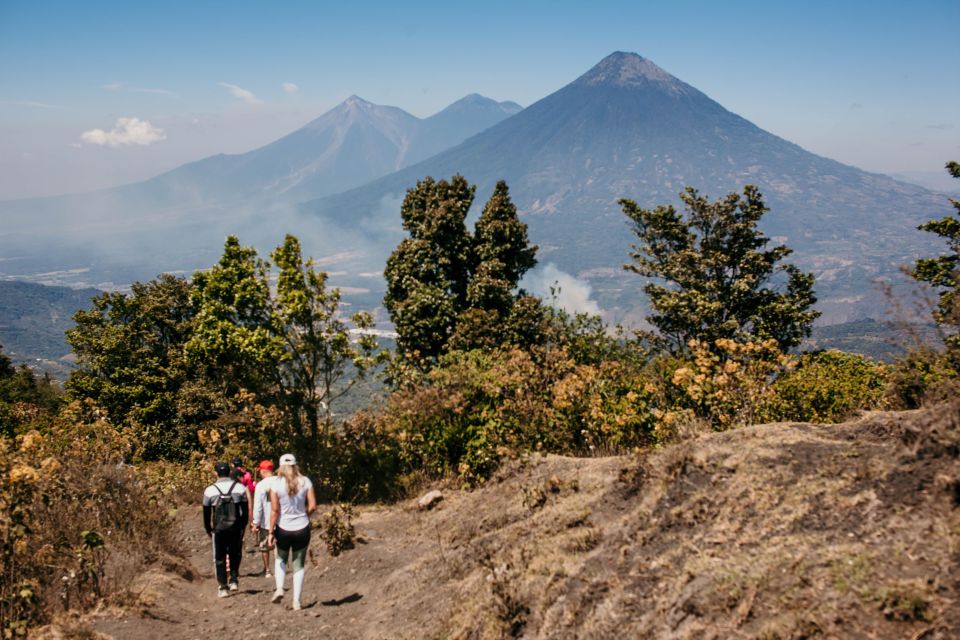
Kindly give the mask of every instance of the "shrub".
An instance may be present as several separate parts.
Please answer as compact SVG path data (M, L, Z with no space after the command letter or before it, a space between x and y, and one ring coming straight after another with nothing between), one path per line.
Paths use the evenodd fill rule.
M403 492L401 484L402 468L398 441L382 427L376 415L368 412L359 412L352 416L330 435L328 448L318 456L316 476L321 478L331 498L353 502L366 502L399 498ZM308 467L308 472L315 471Z
M436 476L453 472L471 483L488 477L503 457L529 451L575 454L622 450L652 441L655 423L651 402L656 393L642 369L628 362L611 360L598 364L576 364L561 347L532 354L523 350L454 352L443 357L425 383L400 390L392 396L381 419L384 427L398 442L400 463L406 470L423 469Z
M885 404L887 377L887 367L859 355L832 350L802 354L796 368L780 377L772 386L773 394L763 411L764 419L830 423L842 421L858 410L882 408Z
M339 556L343 551L355 548L356 536L355 528L352 523L353 511L349 504L335 505L331 511L323 515L319 526L321 539L325 542L328 551L331 556Z
M0 627L4 637L22 637L30 626L47 621L58 610L91 607L101 598L122 590L143 566L173 545L168 529L169 515L158 503L156 495L123 461L131 451L129 441L101 418L93 404L72 403L57 417L45 432L31 431L16 438L0 438L0 545L3 561L0 576Z
M887 401L893 408L904 409L916 409L926 403L934 403L954 397L960 388L960 379L956 365L951 353L939 353L931 349L925 348L910 351L893 365L889 378L887 393Z
M693 361L674 369L671 383L680 393L675 395L675 404L663 419L669 422L681 420L674 414L689 411L710 421L714 429L723 430L731 427L753 424L773 398L772 384L778 375L794 366L793 358L781 352L776 341L772 339L756 342L742 342L721 338L710 344L692 339L688 344Z

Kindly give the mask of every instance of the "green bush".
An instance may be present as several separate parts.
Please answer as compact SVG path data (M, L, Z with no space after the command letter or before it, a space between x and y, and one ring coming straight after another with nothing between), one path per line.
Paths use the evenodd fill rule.
M930 349L917 349L909 352L894 364L890 373L887 391L887 401L893 409L917 409L925 403L934 403L954 397L960 386L960 380L954 358L950 352L940 353Z
M456 352L445 355L424 383L395 392L379 419L384 429L398 441L400 465L408 471L423 470L434 477L453 473L472 483L488 477L503 458L531 450L571 455L619 451L651 442L656 422L652 408L655 389L640 367L615 359L598 364L576 364L564 349L553 348L534 354L521 350Z
M762 412L765 419L829 423L840 422L858 410L884 408L887 382L887 367L862 356L834 350L803 353L796 368L780 377L773 385L773 396Z

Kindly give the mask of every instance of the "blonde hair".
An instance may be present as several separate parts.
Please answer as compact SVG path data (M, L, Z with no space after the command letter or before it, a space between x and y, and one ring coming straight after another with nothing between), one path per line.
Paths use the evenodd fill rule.
M298 492L300 485L300 474L298 465L281 464L277 470L277 474L285 479L288 493L288 495L292 497Z

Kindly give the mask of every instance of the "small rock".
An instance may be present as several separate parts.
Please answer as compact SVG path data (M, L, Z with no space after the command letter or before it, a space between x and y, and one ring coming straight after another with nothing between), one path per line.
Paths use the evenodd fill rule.
M421 497L418 501L418 508L421 510L428 510L433 508L438 503L443 500L443 495L441 491L437 490L432 490Z

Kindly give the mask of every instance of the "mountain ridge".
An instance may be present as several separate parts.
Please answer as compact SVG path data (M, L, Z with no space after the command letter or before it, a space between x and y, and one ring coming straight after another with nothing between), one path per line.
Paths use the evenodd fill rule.
M637 322L643 315L636 303L643 280L619 269L628 259L630 229L616 202L626 196L645 206L679 203L678 195L688 184L714 200L750 184L758 184L771 210L760 225L768 235L795 248L794 262L818 276L817 288L826 320L837 323L881 314L887 303L873 285L876 278L899 279L899 267L936 248L915 226L940 212L946 203L927 190L818 156L755 125L638 55L619 52L609 56L564 87L445 152L358 188L303 204L302 211L327 220L365 215L376 228L377 203L388 196L397 199L421 177L445 178L459 172L478 187L478 201L483 199L498 179L505 179L524 220L530 225L530 241L541 246L540 258L589 281L605 309Z

